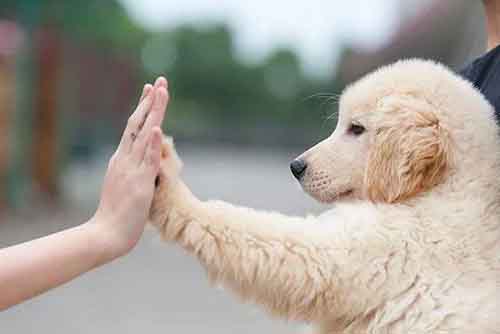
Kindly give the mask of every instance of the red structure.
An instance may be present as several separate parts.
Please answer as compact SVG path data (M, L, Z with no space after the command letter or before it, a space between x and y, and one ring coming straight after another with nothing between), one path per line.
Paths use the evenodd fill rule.
M6 206L7 200L7 173L9 166L10 158L9 150L10 144L11 126L15 109L15 68L14 55L22 40L22 35L18 27L14 22L8 21L0 21L0 212Z
M35 78L35 89L33 117L32 151L33 153L32 168L33 182L38 191L52 199L56 198L58 192L57 181L57 163L58 159L57 150L58 135L57 134L57 84L59 75L61 47L59 38L55 30L45 27L38 32L35 39L37 56L35 58L35 66L38 70L38 74Z

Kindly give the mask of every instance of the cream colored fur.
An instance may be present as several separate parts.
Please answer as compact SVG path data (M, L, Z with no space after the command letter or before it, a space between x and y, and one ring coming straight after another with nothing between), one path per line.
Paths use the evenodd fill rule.
M416 333L500 333L500 142L492 108L474 88L442 66L429 61L407 60L380 69L347 88L341 97L339 125L331 137L304 153L308 166L302 185L314 198L332 204L332 209L317 217L289 217L276 213L262 212L217 201L202 202L195 197L178 177L180 162L171 144L165 144L162 171L151 213L151 221L167 241L175 241L198 258L213 281L221 283L242 297L262 305L276 315L314 323L322 334L371 333L375 334ZM352 122L366 127L365 133L355 137L348 130Z

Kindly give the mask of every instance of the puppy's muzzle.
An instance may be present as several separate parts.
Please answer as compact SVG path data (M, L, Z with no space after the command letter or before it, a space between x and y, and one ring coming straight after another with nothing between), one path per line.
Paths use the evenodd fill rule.
M302 159L296 159L291 162L290 167L292 173L296 179L300 181L303 176L304 175L307 168L307 163Z

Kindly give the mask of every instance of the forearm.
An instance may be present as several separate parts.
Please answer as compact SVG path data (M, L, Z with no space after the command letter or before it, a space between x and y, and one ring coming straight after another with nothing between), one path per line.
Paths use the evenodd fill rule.
M307 237L315 228L314 218L289 217L276 213L263 212L247 208L234 206L228 203L211 201L203 203L201 215L188 226L182 244L188 249L192 249L206 268L212 281L222 283L239 295L264 305L273 313L297 320L309 320L322 317L322 312L328 309L323 293L334 283L332 274L335 273L334 258L328 256L327 241L316 237Z
M264 305L273 312L294 319L308 321L324 317L332 312L340 319L358 315L358 305L370 305L374 307L384 298L385 286L392 286L392 291L398 292L412 284L412 274L402 279L398 273L410 271L406 267L409 260L399 261L407 257L404 239L387 240L384 228L367 222L377 218L371 207L360 208L353 214L352 208L337 208L335 212L325 218L299 218L238 207L222 202L185 201L191 197L174 195L166 207L171 208L161 232L165 239L176 241L189 251L195 254L206 268L212 281L222 283L241 296Z
M310 320L321 315L318 313L329 309L325 306L326 298L322 294L333 282L333 258L329 252L327 238L320 236L314 218L289 217L275 213L262 212L221 202L184 201L190 196L176 196L184 199L172 204L165 223L159 230L165 239L176 241L189 251L195 254L206 268L211 280L222 283L244 298L251 299L264 305L272 311L295 319Z
M21 244L0 250L0 311L67 282L83 273L109 261L115 256L107 246L103 245L98 226L91 221L77 227Z

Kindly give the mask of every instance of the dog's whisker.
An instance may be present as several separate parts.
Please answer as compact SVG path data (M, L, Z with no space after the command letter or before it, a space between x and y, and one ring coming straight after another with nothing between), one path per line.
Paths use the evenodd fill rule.
M335 96L331 96L321 103L321 108L326 107L324 106L329 105L338 104L339 98L340 97Z
M303 102L305 102L315 98L324 99L338 98L339 96L335 94L319 92L311 95L303 99Z
M322 124L322 128L324 128L328 122L334 120L338 119L338 116L339 112L338 108L336 109L335 109L323 120Z

